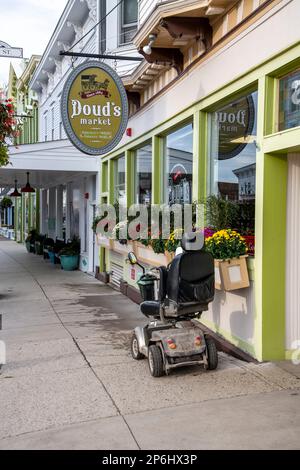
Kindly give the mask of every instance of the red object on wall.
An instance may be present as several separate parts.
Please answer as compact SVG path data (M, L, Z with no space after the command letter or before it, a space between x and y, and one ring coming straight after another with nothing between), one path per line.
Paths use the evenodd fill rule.
M129 137L133 136L132 135L132 128L127 128L126 131L126 135Z
M85 193L84 196L85 199L89 199L89 193Z

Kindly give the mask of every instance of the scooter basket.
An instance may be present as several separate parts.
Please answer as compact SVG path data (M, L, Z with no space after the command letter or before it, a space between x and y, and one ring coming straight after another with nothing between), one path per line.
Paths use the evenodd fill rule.
M137 283L139 287L140 291L143 301L154 300L155 300L155 283L156 277L149 273L146 273L141 276Z

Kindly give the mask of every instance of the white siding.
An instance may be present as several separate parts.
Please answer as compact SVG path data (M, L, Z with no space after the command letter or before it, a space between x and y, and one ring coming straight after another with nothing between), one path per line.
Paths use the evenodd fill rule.
M139 3L139 26L143 24L145 22L149 15L153 10L157 4L161 2L158 0L140 0Z
M286 349L290 350L300 346L294 343L300 340L300 247L299 243L300 223L300 154L290 154L288 157L288 181L287 204L287 229L286 252Z

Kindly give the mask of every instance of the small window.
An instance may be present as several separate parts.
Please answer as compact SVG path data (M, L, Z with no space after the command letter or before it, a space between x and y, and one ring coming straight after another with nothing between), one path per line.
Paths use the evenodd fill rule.
M138 4L137 0L127 0L123 2L120 10L121 12L121 25L120 44L130 43L137 29L138 13Z
M300 70L280 79L279 82L279 131L296 127L300 125Z
M126 206L126 198L125 177L125 155L122 155L122 156L115 160L114 166L115 184L115 201L119 203L121 205Z
M148 144L136 150L136 202L139 204L151 204L152 174L152 148L151 144Z

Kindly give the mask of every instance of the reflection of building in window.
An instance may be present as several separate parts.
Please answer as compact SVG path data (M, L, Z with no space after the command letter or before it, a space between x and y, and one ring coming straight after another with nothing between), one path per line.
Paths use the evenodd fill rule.
M125 156L122 156L115 160L115 166L114 170L115 178L115 201L122 205L126 206L126 200L125 179Z
M218 185L218 195L226 199L234 200L238 200L238 183L224 182L220 182L219 180Z
M169 167L168 204L178 204L191 203L192 191L192 155L190 152L186 152L182 150L178 150L170 148L168 149L169 155Z
M279 82L279 130L289 129L300 125L300 72L299 70L283 78Z
M165 170L165 201L169 204L183 204L192 202L192 172L193 150L193 124L187 124L187 125L178 129L166 136L166 147Z
M253 92L252 94L246 95L235 100L227 105L221 107L211 114L211 129L210 152L211 162L210 169L211 193L218 195L226 199L235 200L250 200L255 199L255 188L256 136L257 120L256 116L257 112L257 92Z
M238 180L238 186L239 200L250 200L255 199L255 189L256 167L255 163L232 171L237 176Z
M149 144L136 150L136 202L139 204L151 204L152 172L152 148L151 144Z

